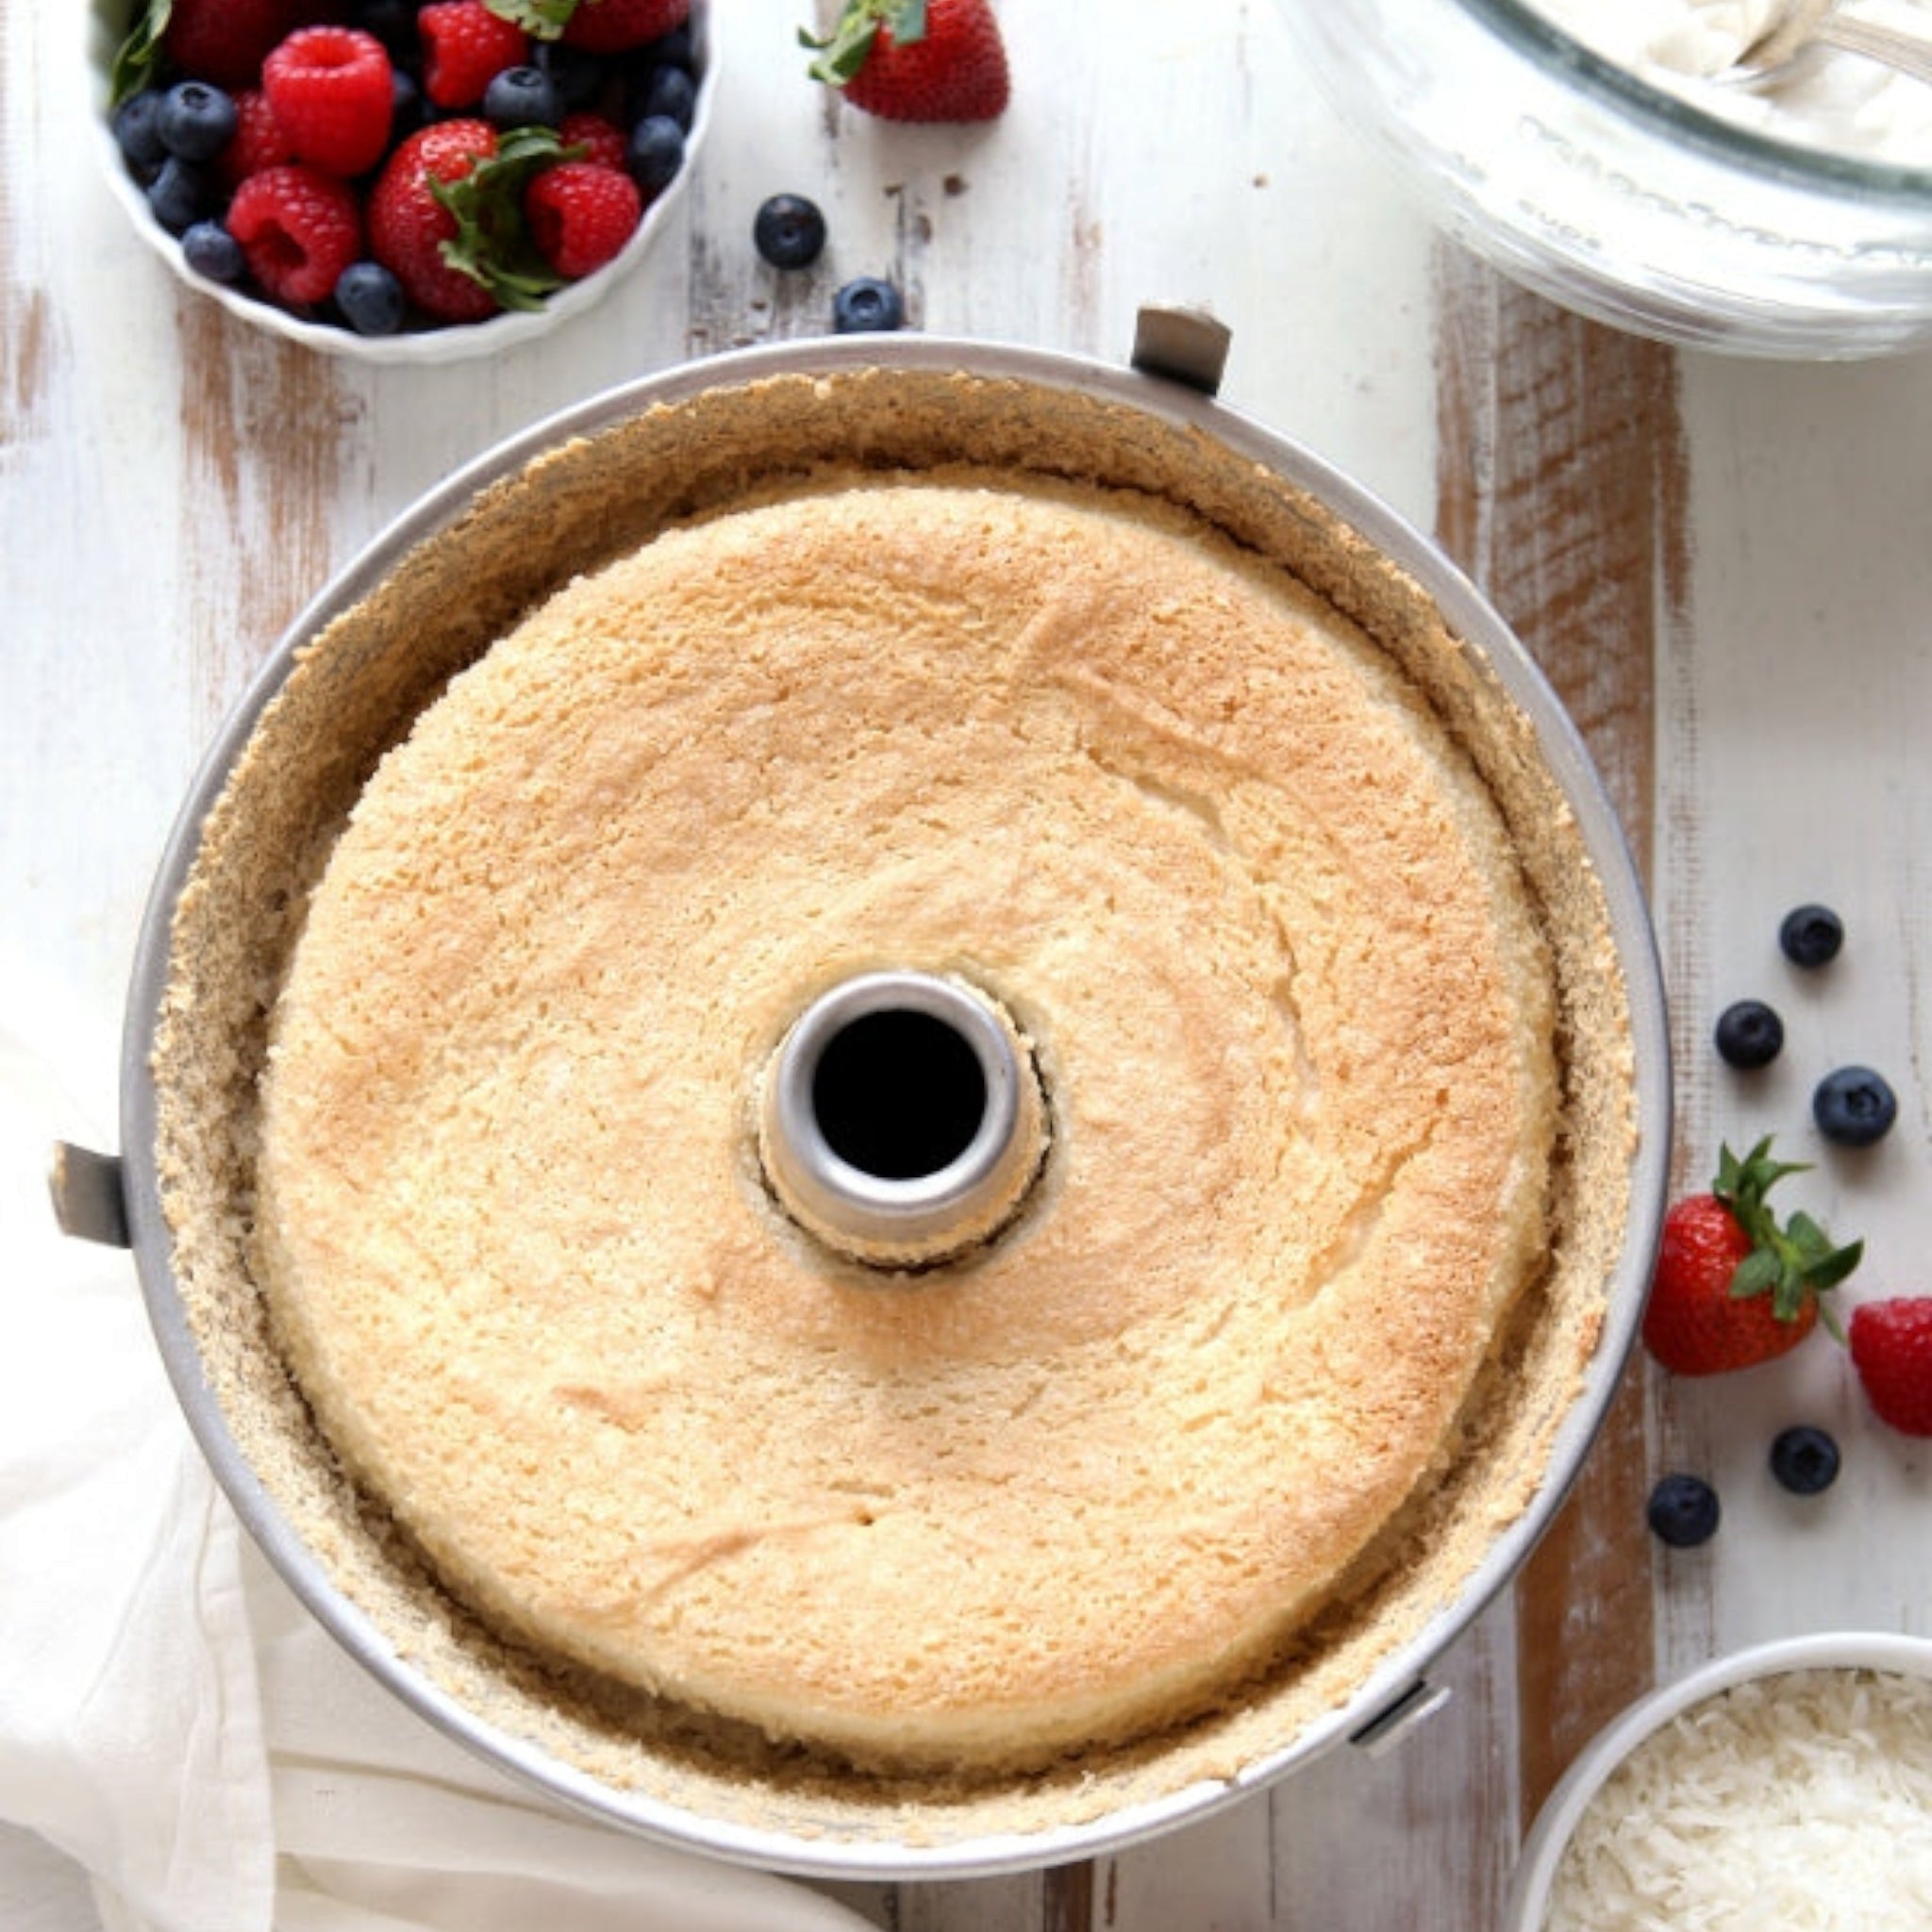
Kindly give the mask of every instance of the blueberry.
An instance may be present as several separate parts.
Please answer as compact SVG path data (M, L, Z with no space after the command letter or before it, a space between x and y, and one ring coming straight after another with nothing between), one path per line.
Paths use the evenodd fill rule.
M1727 1064L1740 1070L1762 1069L1777 1058L1784 1042L1784 1028L1779 1015L1769 1005L1751 998L1733 1003L1721 1013L1714 1031L1717 1052Z
M116 142L128 167L143 179L160 167L168 153L160 135L159 117L164 94L158 89L144 89L128 97L116 110L111 124Z
M1875 1143L1890 1131L1897 1117L1897 1099L1890 1084L1876 1071L1861 1066L1844 1066L1826 1074L1815 1088L1812 1100L1813 1120L1824 1138L1840 1145L1862 1147Z
M1692 1474L1674 1474L1661 1477L1653 1490L1647 1507L1647 1520L1652 1532L1666 1544L1677 1548L1692 1548L1709 1540L1718 1527L1721 1513L1717 1494L1707 1482Z
M1781 1487L1794 1494L1807 1496L1816 1494L1830 1487L1840 1472L1840 1455L1835 1440L1825 1431L1813 1425L1794 1425L1780 1432L1772 1444L1769 1460L1773 1474Z
M483 116L500 130L529 125L555 127L562 121L564 111L561 94L548 74L536 65L520 65L503 70L491 78L484 93L482 107Z
M651 116L638 122L629 134L627 168L641 188L654 192L667 185L682 166L685 151L684 130L674 121L664 116Z
M202 218L187 227L181 236L184 258L189 268L209 280L225 285L238 284L247 273L246 258L239 242L218 222Z
M407 305L403 289L393 273L375 261L353 262L338 278L333 291L335 302L344 321L359 335L374 336L394 334L403 325Z
M548 75L566 112L594 108L602 92L607 75L606 61L591 52L552 42L539 42L533 49L533 61Z
M771 265L782 269L799 269L811 265L821 255L826 239L826 224L821 209L807 197L783 192L766 199L756 212L753 236L758 252Z
M660 64L648 71L635 95L634 118L641 120L661 116L675 123L683 132L688 133L695 117L695 84L691 75L681 67Z
M856 278L837 290L833 305L834 331L841 333L896 330L904 322L903 303L898 291L891 282L870 276Z
M416 0L364 0L356 9L355 25L382 42L393 59L412 53L417 45Z
M642 52L651 64L679 68L689 73L695 73L695 53L691 30L688 21L648 43Z
M171 155L162 164L147 190L147 201L156 220L171 233L180 235L209 211L213 200L205 170Z
M1843 923L1834 911L1822 905L1808 904L1798 907L1787 914L1780 926L1779 941L1782 951L1792 963L1805 968L1819 968L1837 957L1844 939Z
M427 124L429 117L428 105L417 79L400 65L391 65L391 139L394 144Z
M158 130L167 153L183 161L200 164L213 159L233 137L238 124L238 111L232 96L209 83L192 79L180 82L166 91L158 112Z

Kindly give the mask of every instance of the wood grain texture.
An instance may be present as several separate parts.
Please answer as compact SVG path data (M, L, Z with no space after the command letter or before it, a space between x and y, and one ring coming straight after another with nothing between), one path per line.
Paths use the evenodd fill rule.
M1932 983L1932 903L1927 896L1932 806L1925 753L1932 688L1932 356L1881 364L1786 368L1687 357L1681 404L1693 462L1690 514L1696 550L1687 611L1669 632L1659 673L1657 913L1675 1013L1680 1181L1703 1184L1724 1141L1740 1148L1773 1133L1781 1158L1810 1164L1779 1191L1844 1239L1864 1239L1865 1262L1840 1292L1841 1303L1926 1290L1932 1238L1932 1041L1924 991ZM1657 1597L1660 1671L1674 1674L1714 1652L1808 1630L1873 1628L1932 1634L1932 1443L1876 1424L1842 1350L1818 1333L1786 1358L1711 1382L1664 1380L1657 1410L1657 1462L1707 1475L1724 1502L1721 1533L1702 1551L1661 1557ZM1851 1060L1880 1068L1898 1090L1901 1122L1877 1148L1854 1152L1825 1144L1809 1119L1810 1088L1826 1070ZM1820 1499L1791 1499L1766 1475L1766 1451L1776 1431L1797 1421L1831 1429L1844 1456L1840 1480ZM1783 1054L1760 1074L1737 1076L1711 1051L1710 1032L1724 1004L1747 995L1770 1000L1786 1023ZM1843 953L1822 974L1784 961L1774 934L1787 908L1818 898L1837 908L1848 928Z
M1687 466L1677 412L1675 359L1671 352L1577 319L1516 288L1445 242L1438 248L1440 536L1532 650L1586 737L1640 864L1647 864L1652 843L1655 668L1660 626L1685 598ZM1655 1666L1651 1554L1642 1510L1648 1485L1644 1367L1632 1361L1574 1491L1518 1579L1519 1804L1526 1820L1588 1737L1652 1681Z
M287 623L331 575L337 561L331 508L339 491L352 404L336 361L246 326L214 305L184 291L175 299L183 351L181 487L177 504L179 554L190 565L187 615L192 642L193 712L203 731L210 736ZM225 543L209 543L209 532L220 532Z
M12 8L0 18L0 133L5 133L0 170L0 454L46 432L55 321L43 253L49 241L26 200L35 177L28 159L45 135L43 101L23 79L33 75L38 28L33 9Z

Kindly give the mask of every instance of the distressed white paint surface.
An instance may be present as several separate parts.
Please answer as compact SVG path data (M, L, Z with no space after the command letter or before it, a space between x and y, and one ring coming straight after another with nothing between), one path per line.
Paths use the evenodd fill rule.
M74 1046L73 1082L111 1118L120 991L163 832L213 725L296 608L417 493L500 438L612 382L746 341L820 332L837 282L862 271L900 277L925 329L1124 358L1141 300L1199 302L1235 328L1225 400L1309 445L1425 525L1439 502L1433 242L1353 136L1336 125L1295 70L1268 0L1194 0L1185 8L1003 0L1018 88L1008 117L991 132L895 129L830 108L803 76L792 33L811 0L726 0L724 79L712 144L653 261L591 314L498 361L405 373L321 360L222 320L147 256L90 171L76 8L14 7L0 13L0 499L8 610L0 648L0 954L94 1016ZM1689 583L1660 642L1656 741L1610 748L1656 757L1659 910L1683 1051L1684 1159L1699 1174L1720 1139L1774 1127L1805 1154L1804 1098L1813 1071L1856 1056L1895 1075L1906 1117L1877 1157L1824 1160L1807 1198L1873 1245L1861 1290L1932 1289L1925 1069L1932 1061L1924 734L1932 714L1932 362L1812 373L1686 358L1681 390L1690 477ZM1486 1932L1516 1834L1515 1607L1502 1602L1442 1663L1453 1704L1389 1758L1343 1752L1206 1824L1074 1874L845 1894L900 1932L1072 1932L1076 1914L1124 1932L1377 1932L1399 1925ZM1668 1671L1718 1644L1834 1623L1924 1630L1932 1617L1932 1458L1871 1427L1829 1344L1722 1387L1653 1392L1655 1454L1715 1473L1728 1509L1716 1545L1657 1569L1657 1660ZM1793 1035L1783 1069L1747 1091L1703 1045L1718 1005L1745 991L1779 1000ZM1760 1458L1774 1428L1802 1417L1840 1428L1849 1465L1838 1491L1802 1508L1770 1490ZM833 247L808 277L777 277L750 250L752 210L776 190L810 192L828 210ZM1772 936L1786 904L1816 895L1841 907L1854 939L1829 980L1798 983L1776 960ZM0 1896L24 1932L82 1932L78 1899L0 1837Z
M1677 1010L1680 1160L1693 1183L1708 1176L1722 1141L1740 1148L1771 1132L1783 1158L1817 1163L1782 1189L1841 1238L1865 1237L1866 1261L1843 1291L1845 1301L1932 1290L1932 357L1885 365L1782 371L1687 357L1683 401L1692 470L1693 594L1660 667L1657 765L1663 852L1657 903ZM1715 1384L1674 1386L1662 1405L1659 1453L1668 1463L1708 1471L1723 1493L1727 1520L1713 1545L1666 1565L1660 1661L1672 1672L1716 1649L1813 1629L1860 1626L1932 1633L1932 1449L1874 1424L1840 1349L1818 1334L1790 1357ZM1810 1123L1809 1092L1822 1074L1849 1061L1883 1071L1901 1099L1899 1125L1878 1148L1852 1153L1824 1144ZM1767 1475L1770 1439L1794 1422L1819 1423L1840 1436L1845 1469L1834 1490L1807 1502L1787 1497ZM1764 1074L1740 1077L1717 1060L1708 1033L1723 1006L1744 995L1770 1000L1787 1024L1786 1051ZM1784 911L1808 900L1833 905L1848 928L1844 952L1827 970L1805 974L1782 959L1775 937Z

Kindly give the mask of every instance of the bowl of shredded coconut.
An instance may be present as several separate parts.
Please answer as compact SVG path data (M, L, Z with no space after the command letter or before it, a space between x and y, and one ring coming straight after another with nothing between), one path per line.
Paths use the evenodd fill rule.
M1932 1924L1932 1640L1872 1633L1833 1633L1773 1642L1725 1656L1638 1702L1588 1745L1549 1797L1526 1840L1503 1924L1510 1932L1922 1932Z
M1443 228L1519 281L1586 315L1659 341L1745 354L1817 360L1868 357L1932 344L1932 86L1860 54L1819 44L1767 80L1742 81L1738 63L1781 11L1779 0L1279 0L1281 13L1323 91L1387 156ZM1843 0L1844 15L1932 41L1932 0Z

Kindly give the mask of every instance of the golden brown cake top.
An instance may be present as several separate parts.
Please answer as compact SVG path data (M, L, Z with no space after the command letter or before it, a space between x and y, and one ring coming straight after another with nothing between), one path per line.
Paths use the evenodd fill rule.
M860 1763L1012 1765L1136 1733L1207 1707L1263 1666L1451 1455L1463 1405L1515 1297L1541 1264L1556 1093L1549 967L1501 821L1470 763L1391 662L1324 602L1175 512L1126 495L951 479L843 479L672 531L551 600L455 682L368 786L316 891L276 1019L262 1113L260 1258L277 1329L330 1440L466 1600L547 1651ZM1002 1001L1034 1043L1054 1117L1049 1162L1019 1222L982 1254L916 1277L884 1277L832 1254L784 1218L762 1182L754 1123L759 1072L798 1008L841 976L885 964L960 974Z

